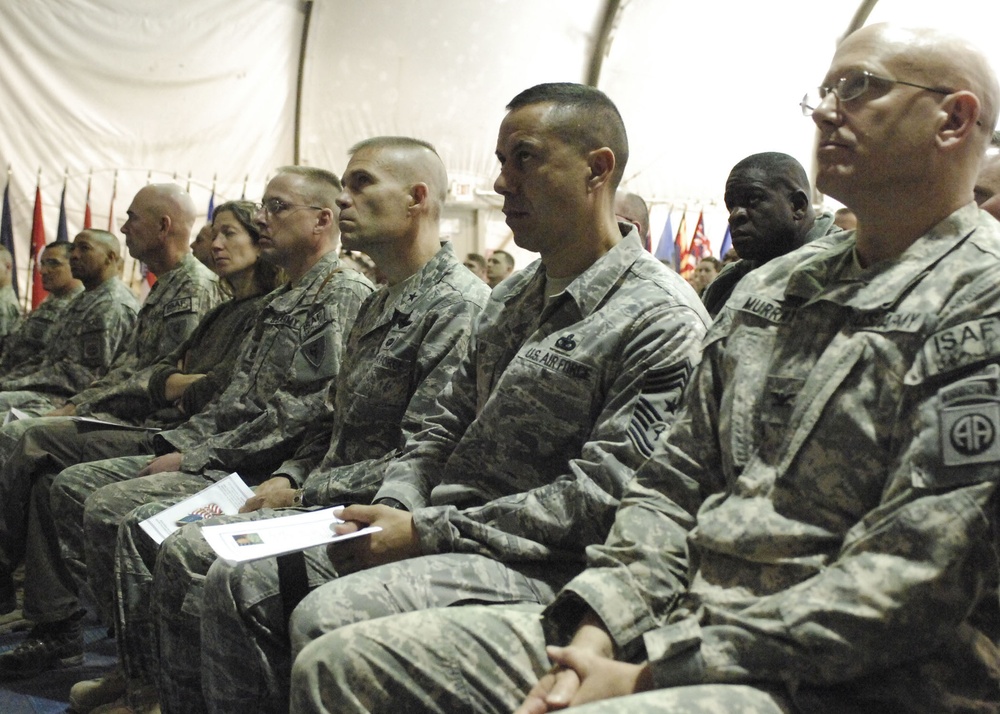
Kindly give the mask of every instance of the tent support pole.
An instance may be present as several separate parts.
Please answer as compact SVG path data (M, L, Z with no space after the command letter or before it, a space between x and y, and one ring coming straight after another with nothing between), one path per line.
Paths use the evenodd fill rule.
M293 165L299 165L300 161L302 105L304 74L307 45L311 16L313 8L313 0L304 0L303 5L304 16L297 73L295 103L294 126Z
M588 86L597 87L599 80L604 58L607 54L610 43L612 29L621 4L621 0L607 0L600 26L593 48L589 64L587 82Z

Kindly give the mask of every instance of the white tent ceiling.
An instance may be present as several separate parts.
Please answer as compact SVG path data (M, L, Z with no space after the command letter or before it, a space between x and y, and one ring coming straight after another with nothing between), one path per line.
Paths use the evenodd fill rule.
M438 0L432 4L392 0L134 0L5 0L0 7L0 165L11 165L11 199L20 268L26 265L34 190L39 169L48 235L54 238L61 188L67 175L66 204L70 236L81 227L88 176L92 176L91 202L95 226L107 226L117 170L113 224L116 231L133 192L149 180L188 182L196 202L207 207L214 181L217 200L258 196L270 171L293 161L342 171L350 145L377 134L410 134L436 144L455 182L476 190L471 235L477 247L496 247L508 237L490 190L497 167L493 155L495 133L507 101L520 90L541 81L586 81L607 7L616 8L597 84L618 103L630 131L631 151L625 186L654 204L653 229L657 235L671 209L675 228L681 212L704 210L708 237L719 241L726 226L720 198L728 167L747 154L768 150L786 151L809 166L814 127L798 113L798 98L822 77L837 40L858 10L858 0L831 2L715 0ZM994 64L1000 68L1000 4L994 0L950 0L946 18L939 3L922 0L879 0L867 20L933 25L959 32L995 53Z

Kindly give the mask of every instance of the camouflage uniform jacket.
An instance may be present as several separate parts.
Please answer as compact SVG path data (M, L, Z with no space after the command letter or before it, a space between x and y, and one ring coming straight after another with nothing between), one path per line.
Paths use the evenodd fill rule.
M154 365L180 345L195 328L205 313L217 304L222 298L215 275L189 253L175 268L159 276L143 304L127 350L117 360L108 374L71 398L78 415L92 415L134 424L140 424L152 407L147 391L148 377Z
M739 282L751 271L759 268L762 264L757 261L746 259L741 259L723 266L721 271L717 276L704 290L702 296L702 301L709 313L714 318L719 313ZM809 244L824 236L841 233L842 229L834 224L834 214L825 211L815 217L813 225L805 236L804 244Z
M23 314L16 295L12 286L8 285L0 290L0 344L4 343L9 336L15 332L22 319Z
M114 361L118 359L135 326L139 303L129 289L116 277L112 277L93 289L79 294L68 307L42 363L29 363L13 370L0 381L0 391L32 391L67 397L72 396L106 373Z
M24 364L42 362L51 343L51 339L59 330L64 313L74 298L83 292L83 286L78 286L62 297L51 294L36 308L30 312L15 332L4 340L2 357L0 357L0 375L4 375Z
M332 426L323 420L312 429L293 459L276 470L304 487L304 503L311 505L370 501L381 484L386 463L398 453L408 437L419 431L423 419L464 355L474 323L489 298L490 288L456 260L451 244L447 243L420 271L392 289L383 288L365 300L349 336L342 365L333 390Z
M426 418L424 430L408 442L401 458L389 466L378 498L393 497L414 510L414 521L424 554L460 552L484 554L501 561L562 562L575 569L583 560L585 546L604 539L625 486L672 415L699 354L708 317L692 289L643 250L634 231L546 303L544 269L540 260L496 287L482 316L466 357Z
M259 314L271 297L266 294L227 300L214 308L203 318L193 333L172 353L158 363L150 374L148 392L156 411L146 418L144 425L172 429L203 409L229 384L242 341L250 334ZM175 373L204 374L202 378L188 386L181 397L181 410L165 398L166 381Z
M625 658L650 659L659 686L739 682L787 689L802 711L953 711L983 699L991 712L999 703L997 633L977 631L987 613L996 611L998 463L1000 444L1000 225L969 203L938 224L899 257L862 270L855 262L853 234L824 251L778 258L743 280L706 337L705 351L674 429L635 478L606 544L588 551L590 567L571 582L546 614L549 642L565 641L574 628L582 599L602 618Z
M183 452L182 471L199 474L207 470L237 471L246 479L255 480L271 474L282 462L292 456L307 427L325 414L325 392L339 370L344 343L363 300L373 291L370 282L354 270L342 268L334 251L325 256L294 284L285 285L272 293L270 302L263 308L250 334L244 341L230 382L224 391L202 411L177 428L157 435L157 452L176 451Z

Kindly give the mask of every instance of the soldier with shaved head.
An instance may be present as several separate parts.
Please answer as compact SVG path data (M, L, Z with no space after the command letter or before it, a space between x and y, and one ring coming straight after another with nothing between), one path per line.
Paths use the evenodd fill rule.
M119 274L119 240L107 232L90 229L76 237L71 258L74 272L81 271L80 280L98 285L80 295L74 305L95 290L126 291L113 301L132 311L132 322L101 371L82 381L65 359L52 367L62 380L77 379L72 389L62 388L49 404L38 408L45 416L11 422L0 430L0 610L14 610L12 574L23 554L30 523L43 521L37 509L49 512L48 488L34 490L34 480L23 476L33 471L9 460L15 455L44 463L52 448L60 452L58 462L75 453L83 457L92 425L65 417L76 415L94 416L124 424L138 425L152 409L147 386L152 370L187 338L203 316L221 300L217 277L190 254L189 242L196 212L191 198L181 187L170 184L147 185L135 195L122 228L131 257L144 262L159 278L135 316L136 300L115 276L100 283L100 276ZM68 592L51 573L42 572L26 602L25 615L37 624L16 649L0 654L0 678L21 677L82 658L82 637L79 620L82 615L75 592ZM72 306L64 321L82 332L77 341L57 339L59 349L77 349L88 366L105 358L109 348L87 320L72 315Z
M548 609L453 608L356 624L316 639L299 653L292 675L292 712L472 711L538 713L565 709L595 713L983 712L1000 708L997 608L1000 438L1000 225L975 206L972 187L997 117L998 84L984 56L960 39L932 31L874 25L844 39L821 86L802 103L819 129L817 186L856 212L858 229L838 241L775 258L743 279L711 329L678 420L628 487L606 544L588 549L589 567L565 586ZM294 639L307 640L298 611L290 622Z

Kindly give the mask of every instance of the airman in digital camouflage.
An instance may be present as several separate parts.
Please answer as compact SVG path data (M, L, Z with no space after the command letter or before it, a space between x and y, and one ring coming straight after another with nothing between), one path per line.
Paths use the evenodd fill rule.
M1000 416L1000 224L975 207L972 190L981 156L997 119L998 84L984 56L963 41L936 32L877 25L861 29L841 42L821 87L802 102L819 128L817 186L857 213L857 232L824 248L778 257L742 280L705 339L705 352L675 426L640 471L623 500L607 543L589 550L589 567L567 585L545 612L472 608L390 618L342 629L308 644L294 664L291 711L503 711L542 712L578 705L581 712L994 712L1000 705L996 621L997 504ZM308 639L293 619L297 646Z
M624 124L614 104L601 92L581 85L549 84L528 89L512 101L496 142L501 171L494 188L504 197L504 211L518 246L540 253L542 259L496 286L479 322L469 352L424 419L423 430L408 441L400 457L389 465L373 506L351 506L342 513L351 528L370 523L384 530L307 557L309 586L329 579L298 604L299 622L320 630L410 609L433 608L473 599L498 604L519 601L547 603L582 566L585 546L603 541L622 492L672 417L699 353L708 317L691 288L644 250L633 226L615 222L614 199L628 153ZM202 599L202 690L211 711L253 704L261 710L280 711L287 707L290 655L285 609L296 596L278 584L273 561L232 566L217 560L208 573ZM243 652L238 672L231 656Z

